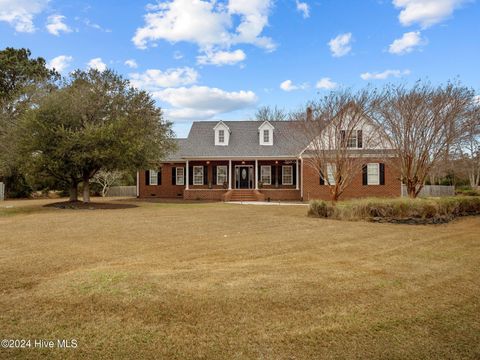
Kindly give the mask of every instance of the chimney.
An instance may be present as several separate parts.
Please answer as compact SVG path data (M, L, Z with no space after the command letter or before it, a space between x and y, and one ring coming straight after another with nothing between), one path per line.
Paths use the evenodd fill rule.
M306 112L306 120L308 121L312 121L313 119L313 111L311 107L307 107Z

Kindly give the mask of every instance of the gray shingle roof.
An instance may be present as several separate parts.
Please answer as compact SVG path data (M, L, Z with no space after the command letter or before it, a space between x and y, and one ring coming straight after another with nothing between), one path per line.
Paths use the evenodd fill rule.
M270 157L274 156L283 157L295 157L306 147L297 141L290 140L294 138L287 135L295 130L291 122L285 121L275 121L269 122L274 126L273 137L273 145L269 146L263 146L259 144L259 138L258 129L262 122L260 121L222 121L231 129L230 138L228 146L215 146L214 140L214 127L220 121L202 121L193 123L187 139L177 139L178 148L175 154L170 155L168 160L178 160L183 158L208 157Z

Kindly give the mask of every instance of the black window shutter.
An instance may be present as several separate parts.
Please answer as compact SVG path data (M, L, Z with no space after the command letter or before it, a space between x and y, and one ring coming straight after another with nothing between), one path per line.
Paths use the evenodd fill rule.
M212 184L220 185L224 185L222 184L218 184L217 181L217 166L213 166L212 171L213 172L212 177Z
M176 167L172 167L172 185L176 185Z
M292 177L293 185L297 184L296 183L296 175L297 177L296 171L296 167L294 164L292 167Z
M362 170L363 185L367 185L368 183L368 174L367 165L365 165L367 164L363 165Z
M276 174L277 170L277 165L273 165L275 166L271 166L270 170L271 174L270 173L271 179L271 185L276 185L277 178Z
M206 185L208 184L208 166L204 166L204 173L203 171L204 179L203 184Z
M145 172L145 183L147 186L150 185L150 172L151 171L147 170Z
M346 132L345 130L341 130L341 146L345 146L346 142Z
M157 182L157 185L161 185L162 183L162 168L159 168L158 173L157 180L158 178Z
M283 174L282 170L282 166L278 165L277 166L277 170L278 184L281 185L282 185L283 176L281 175Z
M324 177L322 172L320 172L319 181L320 185L325 185L325 182Z
M358 148L362 148L363 146L363 141L362 134L363 136L362 130L357 130L357 146Z
M189 185L193 185L193 166L190 166L189 169Z
M380 163L379 165L380 181L380 185L385 185L385 165L384 163Z

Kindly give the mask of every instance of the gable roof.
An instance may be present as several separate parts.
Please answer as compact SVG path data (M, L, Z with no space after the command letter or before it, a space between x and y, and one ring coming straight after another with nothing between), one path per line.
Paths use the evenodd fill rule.
M211 157L216 158L230 157L234 158L249 157L297 157L306 146L299 143L284 135L291 133L295 129L290 121L273 121L269 122L275 129L273 133L273 145L269 146L260 145L259 140L259 127L262 123L258 121L222 121L230 130L230 140L228 146L215 146L214 131L213 129L220 121L200 121L193 123L187 139L177 139L178 148L175 154L172 154L167 161L184 159L203 158Z

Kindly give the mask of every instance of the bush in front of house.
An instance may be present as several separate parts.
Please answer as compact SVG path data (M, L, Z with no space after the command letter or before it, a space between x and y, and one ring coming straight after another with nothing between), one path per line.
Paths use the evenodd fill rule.
M457 197L433 198L420 198L416 199L402 198L388 199L374 198L370 198L347 201L334 204L319 200L311 201L308 213L309 216L342 220L362 220L382 222L409 223L440 223L447 222L458 216L475 215L480 215L480 197L468 196L455 196Z

